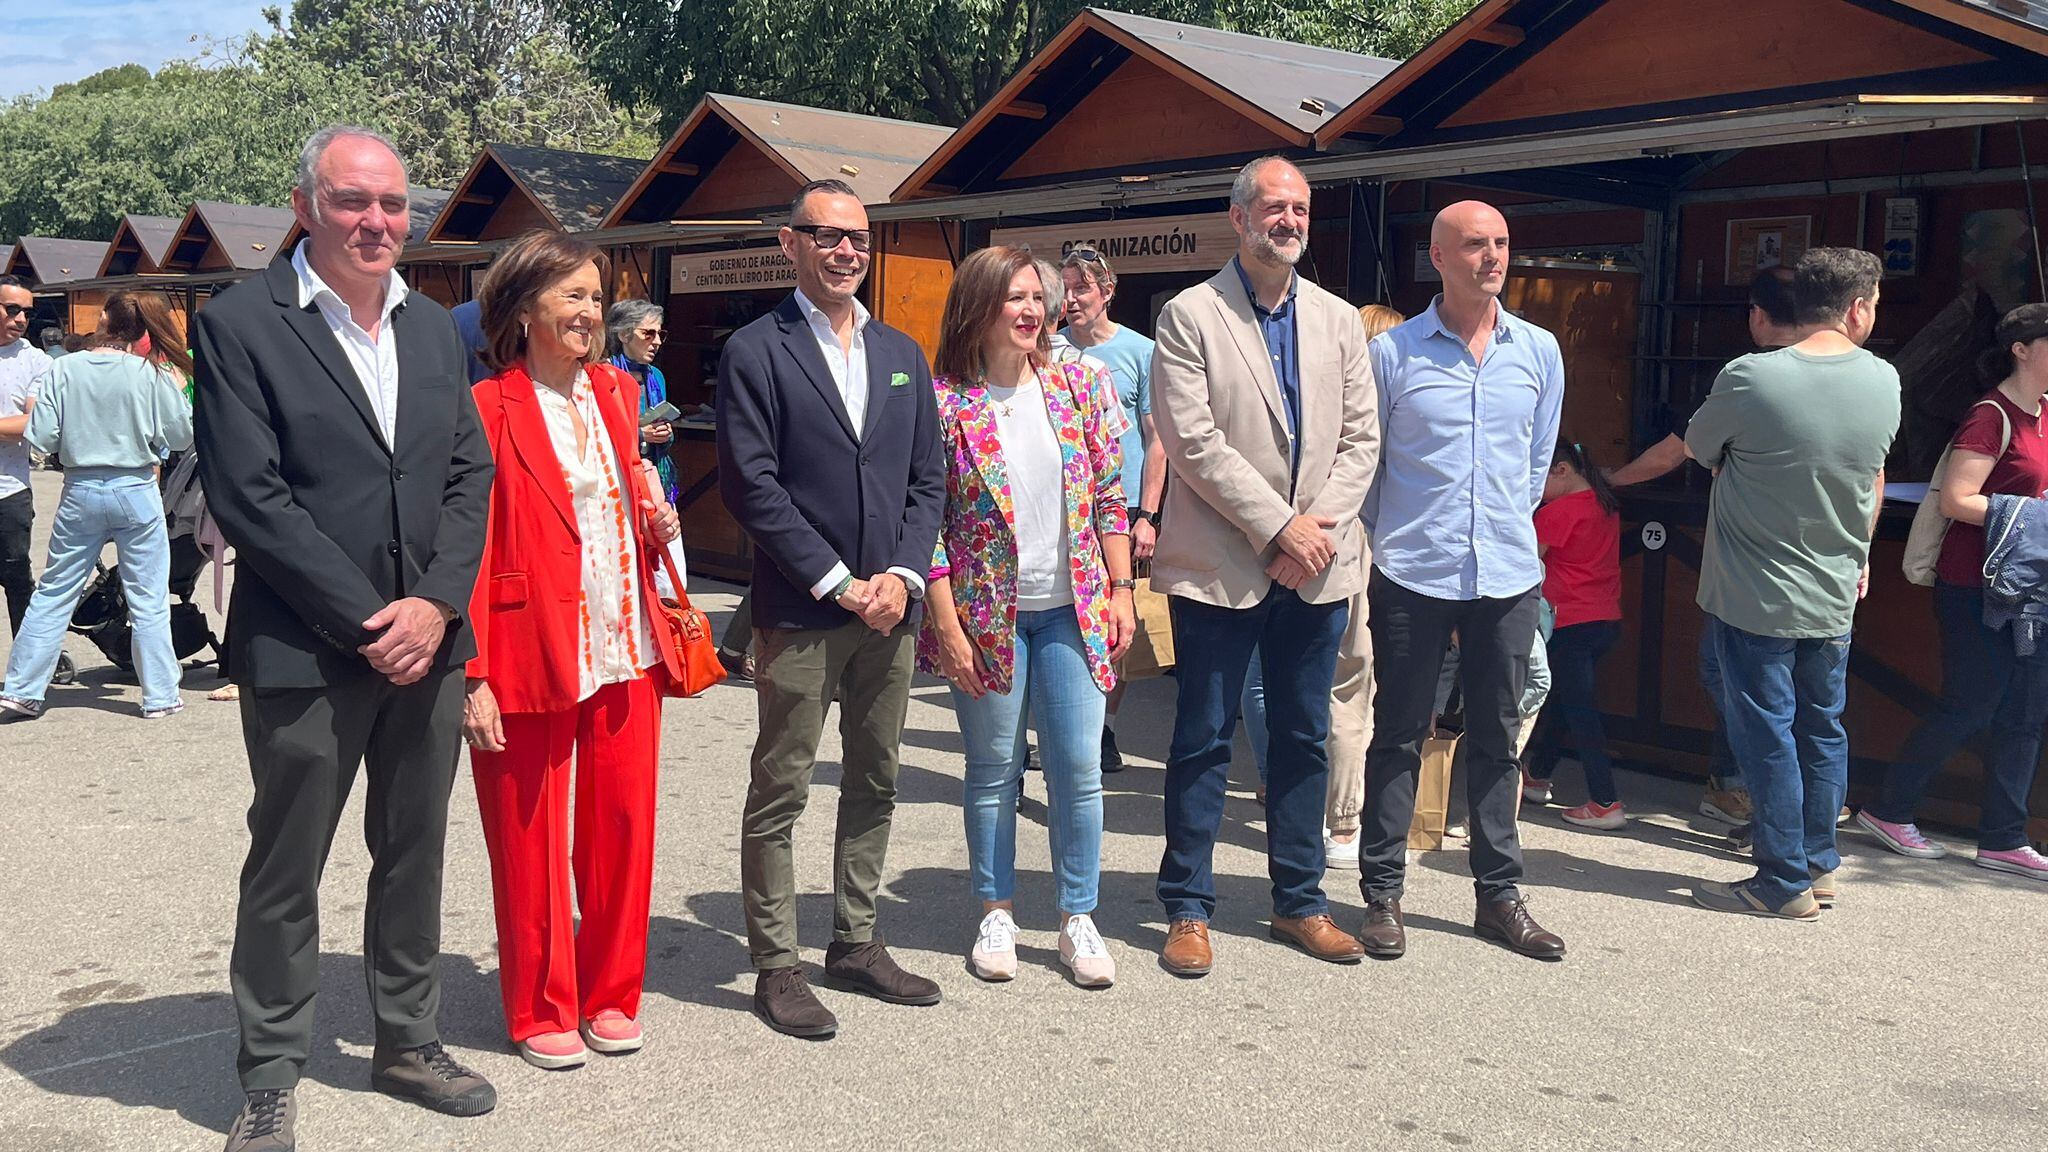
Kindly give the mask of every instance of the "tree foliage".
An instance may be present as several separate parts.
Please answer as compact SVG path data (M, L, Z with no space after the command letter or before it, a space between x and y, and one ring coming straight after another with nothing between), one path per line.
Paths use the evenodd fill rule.
M620 103L659 109L666 126L678 122L704 93L714 91L946 124L962 124L1085 6L1083 0L573 0L551 0L577 17L568 27L592 71ZM1405 58L1470 9L1474 0L1113 0L1120 11L1395 58Z

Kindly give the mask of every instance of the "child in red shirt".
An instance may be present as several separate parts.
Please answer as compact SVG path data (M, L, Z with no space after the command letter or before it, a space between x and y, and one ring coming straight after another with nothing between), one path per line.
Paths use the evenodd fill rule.
M1567 733L1585 773L1590 802L1562 813L1567 823L1610 831L1625 826L1597 703L1595 669L1620 636L1619 502L1602 473L1589 462L1580 446L1560 437L1539 507L1534 516L1539 552L1544 564L1543 596L1556 610L1556 626L1547 649L1553 680L1548 720L1539 727L1525 786L1546 791Z

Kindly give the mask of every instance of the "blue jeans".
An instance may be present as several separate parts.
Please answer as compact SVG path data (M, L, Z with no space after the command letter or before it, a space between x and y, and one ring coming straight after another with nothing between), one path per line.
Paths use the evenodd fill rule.
M2037 767L2043 725L2048 722L2048 651L2023 660L2017 656L2011 633L1983 625L1983 589L1937 584L1933 600L1942 638L1943 691L1938 706L1913 733L1887 775L1882 798L1872 809L1879 818L1892 823L1911 823L1928 784L1947 759L1975 734L1989 728L1980 810L1979 847L1985 851L2009 851L2027 845L2028 797Z
M1728 739L1724 708L1720 696L1722 678L1718 656L1714 643L1714 632L1710 619L1701 631L1698 658L1698 672L1700 683L1714 713L1716 722L1713 732L1708 786L1714 788L1726 789L1741 785L1741 780Z
M1538 747L1533 757L1532 775L1547 780L1554 774L1567 734L1582 766L1590 799L1605 806L1619 800L1597 700L1596 670L1599 662L1620 637L1620 624L1612 620L1584 623L1555 630L1545 649L1553 684L1548 699L1549 719L1539 727Z
M56 668L68 624L106 543L116 544L121 581L131 616L135 668L142 687L144 709L170 708L178 703L182 672L173 647L170 625L168 532L160 493L151 469L80 468L68 470L51 531L48 561L12 647L2 694L18 699L41 702Z
M1067 914L1090 914L1097 905L1103 821L1100 758L1107 697L1092 678L1073 606L1018 613L1015 673L1009 694L987 693L977 701L954 688L953 702L964 745L966 766L964 815L971 881L976 897L985 902L1013 900L1015 886L1016 806L1026 758L1025 708L1029 706L1040 738L1040 758L1049 798L1048 830L1060 912Z
M1721 701L1731 746L1751 796L1758 896L1775 906L1785 904L1811 886L1811 871L1828 872L1840 866L1835 827L1847 785L1848 740L1840 718L1844 707L1851 637L1796 639L1755 635L1709 616L1722 672Z
M1253 754L1261 788L1267 784L1269 775L1267 763L1269 744L1263 661L1258 650L1254 649L1248 668L1244 686L1240 699L1240 717L1245 725L1247 738Z
M1170 598L1177 659L1177 708L1164 788L1166 845L1159 871L1158 893L1169 919L1210 920L1216 906L1213 849L1223 816L1231 742L1253 649L1260 651L1265 667L1268 743L1267 843L1274 915L1296 919L1326 912L1329 904L1321 886L1330 698L1338 651L1348 617L1348 600L1312 605L1276 583L1259 605L1244 610L1219 607L1176 596Z

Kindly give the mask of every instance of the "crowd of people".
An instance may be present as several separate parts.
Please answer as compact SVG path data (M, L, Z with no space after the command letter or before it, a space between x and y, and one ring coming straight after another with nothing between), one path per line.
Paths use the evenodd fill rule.
M1080 988L1111 986L1118 968L1097 924L1104 773L1122 766L1114 726L1141 579L1167 598L1177 659L1157 893L1168 928L1159 963L1188 979L1214 970L1215 855L1237 726L1257 747L1275 940L1332 964L1405 954L1404 878L1422 754L1453 680L1462 698L1461 785L1479 936L1532 959L1562 960L1566 940L1530 914L1518 825L1521 802L1548 802L1562 761L1580 765L1587 800L1561 817L1594 831L1627 825L1596 698L1596 669L1621 632L1619 487L1696 460L1715 474L1701 583L1703 677L1729 744L1705 803L1749 832L1756 875L1694 890L1706 909L1811 922L1838 896L1836 828L1846 788L1845 669L1900 404L1897 373L1868 351L1883 270L1868 252L1824 247L1756 280L1750 327L1762 351L1734 360L1683 431L1611 473L1561 431L1566 369L1556 337L1504 307L1511 238L1501 211L1467 200L1437 214L1428 251L1443 291L1415 318L1351 305L1302 276L1312 192L1292 163L1270 156L1245 164L1229 194L1235 257L1165 305L1150 339L1108 319L1117 274L1096 250L980 249L955 269L934 360L859 301L875 241L861 198L838 180L805 185L779 235L798 287L723 346L716 395L719 487L756 551L742 653L759 717L740 832L740 877L757 1015L777 1033L824 1039L839 1023L800 965L793 841L832 704L842 737L825 984L903 1006L938 1004L940 984L903 968L877 929L906 709L918 671L944 679L964 746L964 861L980 920L960 925L961 948L979 980L1018 980L1017 798L1028 764L1044 772L1059 961ZM237 557L225 663L237 685L253 793L231 968L244 1099L228 1152L292 1150L318 980L318 881L354 777L367 780L366 976L376 1023L372 1086L451 1116L489 1112L497 1090L443 1047L436 1023L446 816L465 744L490 860L504 1026L520 1056L546 1070L640 1049L663 699L684 693L664 656L679 644L674 410L657 367L663 312L642 300L607 303L608 261L575 237L533 232L498 254L463 317L411 292L394 268L409 227L404 163L375 132L335 126L306 142L291 200L307 241L194 316L189 361L138 295L115 295L87 352L52 363L21 341L26 290L0 281L0 566L16 632L0 713L38 718L85 569L109 540L123 551L146 717L176 712L178 672L161 606L161 465L194 444L210 512ZM1995 388L1959 429L1938 490L1944 693L1861 823L1899 853L1941 854L1911 822L1929 777L1965 737L1994 729L1977 863L2048 880L2024 830L2048 687L2035 647L2048 529L2025 505L2048 489L2048 305L2008 315L1987 366ZM62 461L65 478L43 580L27 593L27 445ZM1354 926L1333 918L1326 873L1356 869L1366 911Z

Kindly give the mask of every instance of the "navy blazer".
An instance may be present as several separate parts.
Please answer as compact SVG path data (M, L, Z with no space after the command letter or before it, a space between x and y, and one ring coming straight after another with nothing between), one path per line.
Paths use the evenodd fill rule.
M856 436L838 389L794 293L773 311L733 333L722 351L718 377L716 426L721 489L727 507L755 545L752 596L756 627L822 629L839 627L857 618L834 603L813 598L810 588L842 561L855 577L868 578L897 566L922 574L929 570L945 502L945 476L934 393L925 354L907 335L874 319L864 328L869 392L864 428Z

